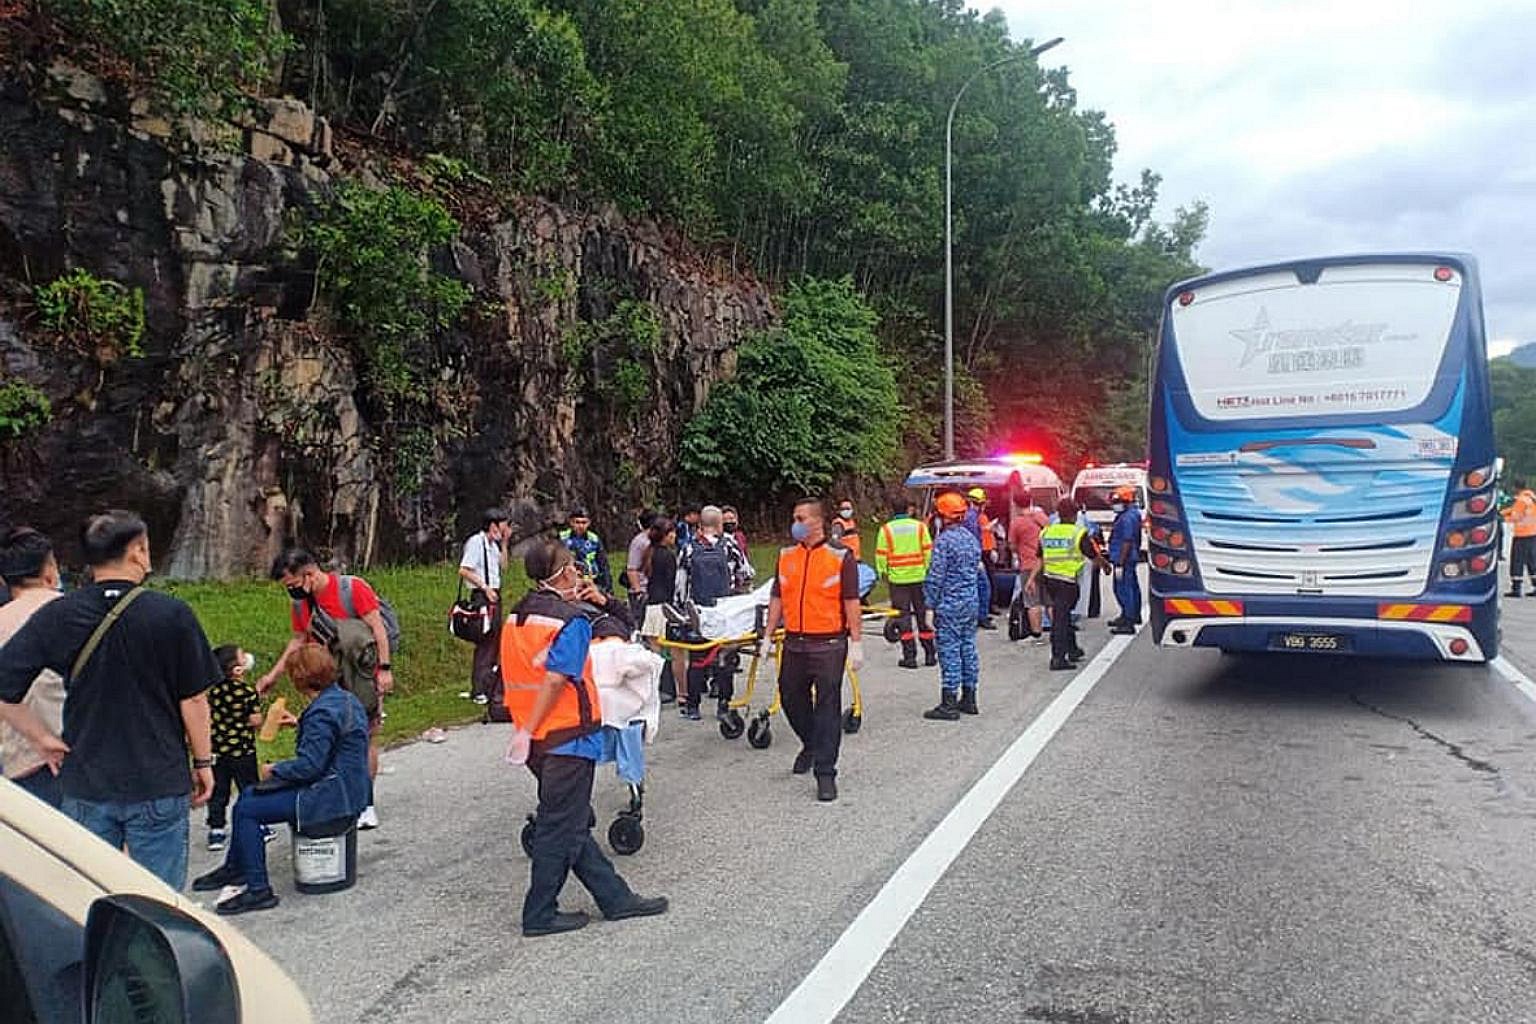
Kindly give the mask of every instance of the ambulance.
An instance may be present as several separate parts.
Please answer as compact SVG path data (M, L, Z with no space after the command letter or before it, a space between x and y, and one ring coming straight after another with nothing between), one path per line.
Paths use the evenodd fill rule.
M1007 544L1008 528L1014 510L1021 507L1026 493L1033 505L1051 514L1067 492L1059 475L1044 463L1040 453L1020 452L995 457L928 464L912 469L906 480L906 488L916 493L919 515L926 520L932 520L934 498L941 492L951 489L963 493L979 487L987 494L986 513L993 523L999 556L996 569L991 572L995 601L1004 606L1011 597L1016 574Z
M1086 513L1088 520L1105 536L1116 518L1110 504L1113 492L1128 485L1135 489L1137 503L1144 513L1148 506L1147 471L1145 463L1122 463L1106 465L1086 464L1075 478L1072 490L1073 502Z

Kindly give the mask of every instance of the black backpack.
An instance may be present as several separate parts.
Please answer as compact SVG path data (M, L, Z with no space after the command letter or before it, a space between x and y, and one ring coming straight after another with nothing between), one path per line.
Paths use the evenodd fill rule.
M726 541L722 538L709 539L701 535L695 539L689 555L688 584L690 598L697 605L712 606L720 599L732 594L732 576Z

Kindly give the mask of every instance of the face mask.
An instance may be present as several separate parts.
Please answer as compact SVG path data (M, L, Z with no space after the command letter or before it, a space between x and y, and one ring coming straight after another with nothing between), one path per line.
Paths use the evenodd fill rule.
M790 531L791 537L798 542L802 542L809 538L810 532L809 525L803 522L797 521L792 524Z
M1122 502L1116 502L1111 505L1112 510L1117 513L1125 512L1127 506Z
M841 518L850 519L853 517L853 509L850 507L844 507L839 510Z
M309 596L308 591L303 587L299 585L293 585L286 588L288 593L293 600L304 600Z
M731 521L726 521L723 525L724 530L728 532L734 532L737 528L738 523Z
M253 671L256 663L256 659L253 653L246 652L242 661L243 668L248 673Z

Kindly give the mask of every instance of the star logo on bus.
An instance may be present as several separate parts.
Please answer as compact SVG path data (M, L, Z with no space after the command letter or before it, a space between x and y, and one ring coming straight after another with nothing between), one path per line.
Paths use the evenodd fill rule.
M1247 366L1257 356L1267 351L1270 346L1270 321L1266 307L1261 307L1251 328L1242 330L1233 330L1228 333L1243 343L1245 347L1239 366Z

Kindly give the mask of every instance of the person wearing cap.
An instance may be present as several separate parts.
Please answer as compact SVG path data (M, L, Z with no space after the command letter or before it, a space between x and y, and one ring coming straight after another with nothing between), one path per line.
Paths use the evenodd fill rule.
M596 763L607 755L599 697L588 656L594 632L623 611L621 602L600 590L581 572L567 546L545 538L533 544L524 556L525 571L534 586L513 611L503 629L501 660L506 705L515 726L507 761L526 764L539 783L530 880L522 911L523 936L542 936L575 930L589 923L584 911L564 912L558 909L557 898L571 872L590 891L601 913L610 921L665 913L669 906L666 897L644 898L634 893L591 837L591 801Z
M586 510L578 508L570 515L567 528L561 532L560 539L572 553L580 571L605 592L612 592L611 574L607 553L600 537L590 529L590 518Z
M981 557L980 542L965 521L972 514L965 497L953 491L938 495L934 507L944 526L934 544L924 588L926 601L934 615L937 652L941 675L940 703L923 714L927 720L955 721L963 714L979 714L975 694L979 680L979 658L976 641L976 573Z
M784 712L802 745L791 770L798 776L814 770L819 802L835 801L838 796L836 777L842 730L842 683L845 666L857 672L864 662L857 562L849 549L828 543L825 506L819 498L805 498L796 503L791 534L796 543L780 551L758 657L766 657L781 623L784 629L778 684Z
M1136 490L1130 486L1121 486L1112 493L1111 505L1116 517L1113 523L1109 540L1109 558L1114 567L1113 585L1115 596L1121 610L1120 616L1109 623L1112 632L1119 634L1133 634L1141 622L1141 608L1142 598L1137 570L1137 560L1141 544L1142 516L1136 501Z
M1078 508L1070 498L1063 498L1058 506L1058 520L1041 531L1037 565L1026 584L1029 589L1043 588L1051 610L1051 670L1069 670L1086 655L1077 644L1071 620L1071 610L1077 601L1079 592L1078 576L1090 564L1097 565L1107 573L1111 567L1095 543L1089 530L1077 521Z
M988 500L985 490L976 486L967 492L966 500L969 506L964 521L966 528L971 531L977 540L981 551L975 584L977 628L993 631L996 627L992 615L992 590L989 562L996 557L996 543L991 521L984 511Z
M845 499L839 503L837 515L832 524L829 533L832 542L840 545L852 552L856 561L861 561L861 539L853 505L851 500Z

